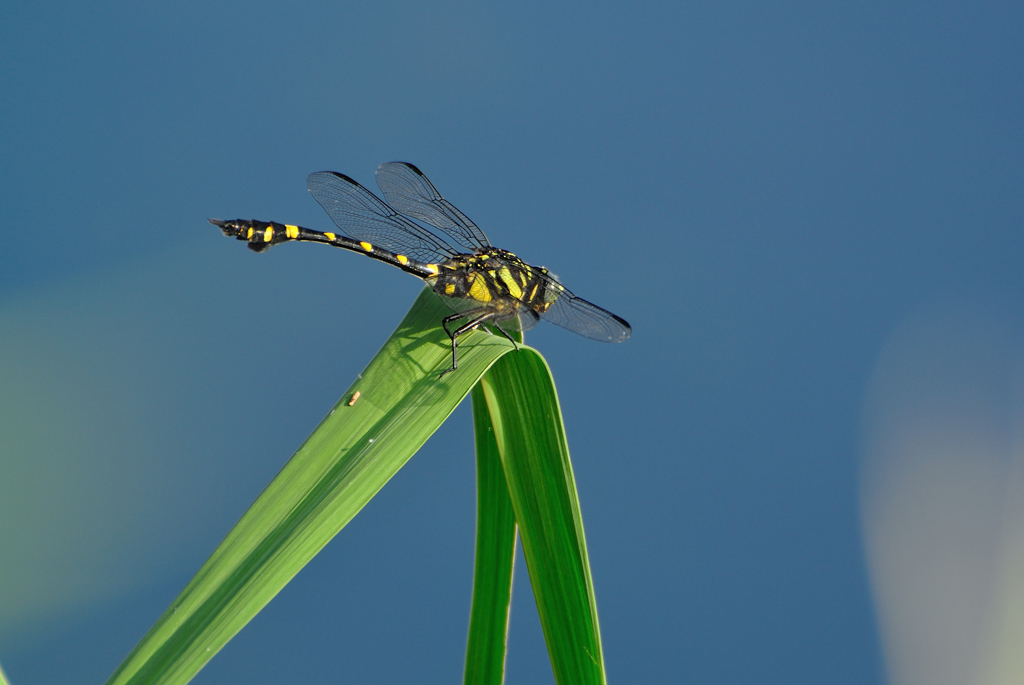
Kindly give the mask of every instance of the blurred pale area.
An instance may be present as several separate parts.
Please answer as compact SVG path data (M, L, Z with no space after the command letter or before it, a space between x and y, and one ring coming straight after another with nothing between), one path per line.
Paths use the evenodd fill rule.
M185 267L180 259L157 260L116 274L88 275L13 296L0 307L0 634L25 627L58 611L124 592L149 579L155 566L172 563L184 517L190 518L183 500L188 469L172 466L167 447L180 449L190 441L180 425L180 383L188 378L188 355L195 352L186 339L202 310L196 289L212 286L216 279L196 277L195 264ZM192 469L198 464L184 455Z
M181 249L117 271L89 274L13 296L0 304L0 637L23 634L41 621L144 586L173 573L190 573L207 555L336 397L329 395L351 379L327 374L325 397L308 375L316 370L274 350L301 349L304 338L338 339L337 331L325 336L322 304L298 301L292 294L315 285L315 268L297 277L286 259L228 259L223 252ZM269 411L290 428L270 435L259 427Z
M996 306L976 301L958 300L935 305L911 317L895 331L881 352L867 391L864 410L864 463L861 500L864 542L889 679L893 685L1010 685L1024 682L1024 445L1021 367L1024 350L1014 317Z

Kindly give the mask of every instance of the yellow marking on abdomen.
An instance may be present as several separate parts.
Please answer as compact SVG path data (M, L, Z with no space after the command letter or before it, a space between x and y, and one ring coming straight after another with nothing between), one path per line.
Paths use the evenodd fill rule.
M470 273L470 283L469 296L473 299L485 303L491 302L492 297L491 293L487 286L483 277L475 273Z
M264 232L263 237L264 242L271 242L274 232L272 227L267 227Z
M336 238L336 234L329 232L325 233L324 234L329 240L333 242Z
M426 264L425 267L428 271L435 275L439 274L439 269L437 265L435 264Z
M401 255L396 255L396 258L403 266L407 264L409 260L407 256Z
M287 238L292 239L296 239L299 234L299 230L298 226L292 225L285 225Z
M373 247L371 243L367 242L359 242L360 246L367 252L371 252L373 251Z
M254 233L254 228L250 226L247 233L247 240L251 240Z
M510 295L517 299L521 299L523 292L520 286L515 280L513 275L507 267L502 267L498 272L498 276L508 289Z

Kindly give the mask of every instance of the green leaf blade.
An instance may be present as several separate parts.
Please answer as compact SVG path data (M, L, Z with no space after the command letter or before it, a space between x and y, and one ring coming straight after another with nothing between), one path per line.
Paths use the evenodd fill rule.
M498 358L513 349L509 341L474 330L460 339L458 371L437 379L450 360L450 343L438 323L449 311L427 288L366 370L233 528L188 585L107 682L111 685L172 684L186 683L342 529L422 445ZM361 395L350 407L349 400L357 390Z
M594 685L606 683L597 611L580 509L557 394L546 362L538 352L524 346L519 353L499 359L481 381L504 469L556 681L561 685Z
M508 624L514 568L517 525L502 464L483 390L479 384L472 390L472 397L477 458L477 530L473 594L464 677L464 685L500 685L504 681Z

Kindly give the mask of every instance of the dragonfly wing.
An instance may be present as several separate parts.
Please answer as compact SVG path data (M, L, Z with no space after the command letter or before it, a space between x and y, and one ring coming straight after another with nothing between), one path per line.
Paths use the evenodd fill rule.
M518 313L518 325L517 330L522 331L526 331L532 329L538 324L540 319L537 313L526 307L522 307Z
M403 162L391 162L380 165L376 173L377 182L388 204L400 213L431 225L442 231L460 246L470 251L490 246L484 233L464 214L441 196L426 176L414 165Z
M401 254L422 262L436 262L457 254L457 250L437 236L404 217L354 180L340 172L324 172L311 173L307 179L307 188L343 234L352 239L368 242L397 254Z
M560 289L561 293L542 315L545 320L590 339L605 342L622 342L631 336L631 327L625 320L600 307L574 295L558 283L551 284Z

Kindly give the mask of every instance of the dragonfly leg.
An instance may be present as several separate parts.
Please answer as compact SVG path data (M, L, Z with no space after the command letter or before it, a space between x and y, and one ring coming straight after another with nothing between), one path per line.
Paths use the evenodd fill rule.
M513 343L516 352L520 351L516 342L500 325L497 321L493 321L488 324L494 326L500 332L509 340Z
M448 329L448 325L450 322L465 318L475 315L478 310L471 310L469 311L456 313L445 317L442 321L442 326L446 334L451 338L452 334Z
M445 317L442 321L442 326L446 334L451 338L453 334L448 328L449 323L462 319L475 317L487 311L487 309L483 307L477 307L462 312L458 312Z
M441 373L439 379L443 378L446 374L456 370L457 366L457 340L459 336L470 330L491 319L495 315L493 311L489 311L484 308L475 309L445 317L442 322L442 326L451 339L452 343L452 367ZM454 331L448 331L447 324L458 319L471 318L468 322L460 326Z

